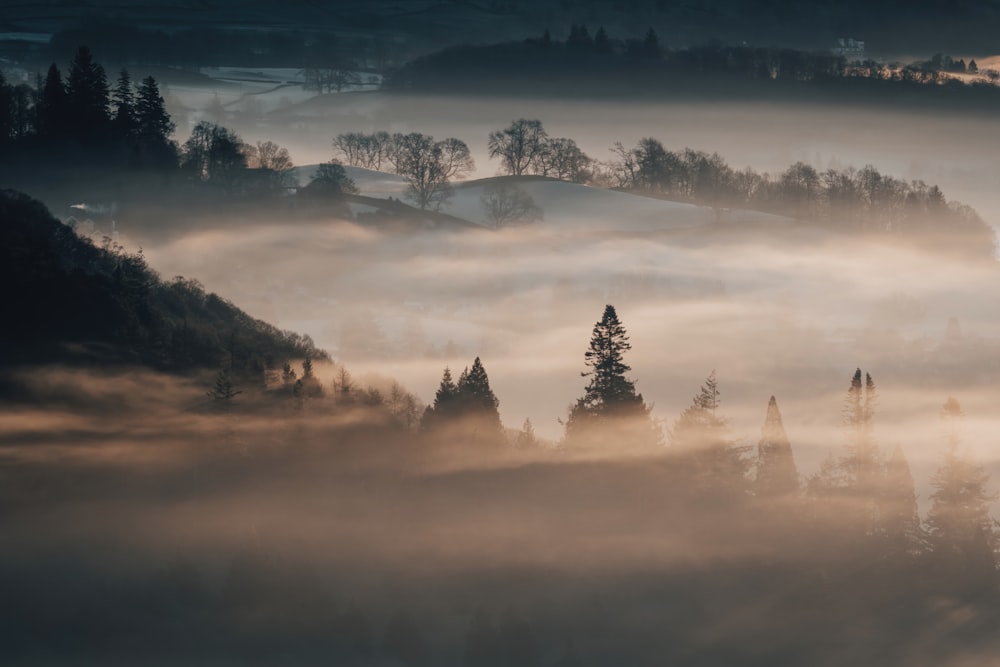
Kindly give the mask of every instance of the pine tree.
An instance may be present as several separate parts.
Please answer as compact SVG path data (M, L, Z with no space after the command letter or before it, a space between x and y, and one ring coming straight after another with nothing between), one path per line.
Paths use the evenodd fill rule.
M43 83L40 84L37 94L38 101L35 108L35 123L36 133L41 137L50 139L63 137L67 133L68 101L66 91L62 81L62 76L57 66L53 62L49 68Z
M88 47L82 45L76 53L67 78L66 90L68 102L69 118L69 125L74 136L79 139L91 139L102 136L110 123L109 106L109 89L104 68L93 60L93 56Z
M677 452L685 456L693 466L694 484L705 488L737 494L746 492L749 463L746 457L748 447L736 445L731 437L727 420L719 414L720 394L714 369L692 401L675 421L669 433L669 445Z
M874 537L881 532L880 507L883 481L883 469L874 435L874 419L878 398L876 387L870 374L862 374L860 367L853 375L843 406L843 417L846 433L846 451L844 455L824 463L819 474L813 476L810 480L810 490L817 495L828 498L838 497L847 504L838 517L855 537Z
M177 150L170 138L175 129L175 125L166 110L165 103L155 79L148 75L140 84L135 99L135 112L136 134L143 156L144 161L148 166L161 167L173 167L177 161Z
M234 389L229 368L223 368L218 373L214 385L206 394L217 401L229 401L243 392Z
M454 381L449 367L445 367L439 387L436 392L434 402L426 408L421 421L421 427L426 430L430 430L444 423L447 419L455 416L459 410L459 393L458 388Z
M116 86L112 94L112 98L115 108L113 119L113 125L116 136L120 139L129 141L134 138L137 126L135 93L128 70L122 68Z
M589 370L580 374L590 378L583 396L571 407L566 424L566 440L587 436L588 431L613 425L619 427L625 426L625 421L631 421L635 444L644 445L658 444L660 440L659 430L649 417L649 411L640 394L635 391L635 382L625 376L632 369L624 361L624 353L632 349L625 327L620 322L614 306L608 304L605 309L602 318L594 326L589 347L585 354L585 365Z
M534 428L530 418L526 418L521 429L517 435L516 442L517 449L532 449L538 446L538 441L534 431Z
M757 495L763 497L774 497L785 496L797 492L799 487L798 474L794 460L791 446L783 426L781 415L774 396L771 396L767 408L767 412L758 446L756 477L754 488Z
M995 522L990 515L990 506L997 496L986 491L990 476L983 466L961 450L959 431L963 415L959 403L953 398L949 398L944 407L942 415L946 425L946 451L943 463L930 481L935 491L931 494L932 506L927 515L928 542L935 564L954 577L967 577L972 581L982 582L981 577L994 575L996 570L996 550L1000 544Z
M880 511L881 531L886 543L886 552L891 556L914 555L920 552L923 544L923 535L918 511L914 480L908 463L901 447L897 444L887 464L880 502Z
M476 357L471 368L463 372L457 385L458 390L465 404L465 409L488 412L496 415L499 422L497 410L499 402L490 386L488 377L480 357Z
M293 385L297 379L297 375L288 362L285 362L282 370L282 382L285 387L289 387Z

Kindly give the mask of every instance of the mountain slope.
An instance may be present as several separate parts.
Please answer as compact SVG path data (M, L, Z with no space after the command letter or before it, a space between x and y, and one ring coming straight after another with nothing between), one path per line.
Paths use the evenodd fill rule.
M0 368L21 364L57 361L80 363L138 362L159 368L178 370L231 364L234 373L262 372L292 358L327 358L326 353L315 348L310 338L281 330L253 318L216 294L207 293L197 281L178 277L165 282L147 265L142 253L130 254L108 238L100 247L77 235L71 228L54 218L42 204L20 193L4 189L0 193L0 282L4 291L6 325L0 329Z

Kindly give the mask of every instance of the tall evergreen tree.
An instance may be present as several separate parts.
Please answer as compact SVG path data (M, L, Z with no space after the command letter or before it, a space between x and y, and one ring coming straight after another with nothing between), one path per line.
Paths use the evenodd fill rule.
M12 87L8 85L6 79L0 71L0 144L8 141L13 136L12 109Z
M68 131L67 127L68 119L68 101L66 91L62 81L62 76L56 64L52 62L42 83L40 82L35 110L35 127L37 135L49 139L63 138Z
M785 496L796 492L799 487L798 474L794 460L791 446L783 426L782 418L774 396L771 396L767 408L767 412L758 446L758 454L754 489L758 496L765 497Z
M931 483L934 491L931 495L932 504L927 517L928 541L934 563L952 577L962 577L982 585L984 576L995 576L997 563L996 554L1000 541L995 522L990 515L990 505L998 496L987 491L990 474L970 455L961 451L960 423L963 416L959 402L949 397L942 412L946 428L946 451L943 463L933 476Z
M737 445L731 438L727 420L719 414L720 394L714 369L690 404L675 421L669 433L669 444L677 452L685 456L687 461L693 466L694 483L704 488L738 494L747 490L746 475L750 466L746 456L748 447Z
M632 349L628 335L613 306L607 304L601 319L594 326L589 347L585 354L585 364L588 370L580 374L590 379L585 389L585 394L571 407L566 424L566 439L570 440L587 435L589 430L611 426L621 428L631 421L632 436L639 445L659 444L660 438L659 428L652 422L642 396L635 390L635 382L625 376L632 368L624 362L624 354Z
M436 392L434 402L425 409L421 422L421 428L425 430L431 430L445 423L447 419L455 417L459 412L460 404L458 388L454 381L449 367L445 367L439 387Z
M114 130L117 138L129 141L133 139L137 130L136 101L135 93L129 73L126 69L121 69L116 86L112 94L112 98L115 108L113 119Z
M897 445L887 463L880 501L880 518L882 535L886 543L886 552L891 556L916 555L923 547L923 534L919 517L914 482L909 465L901 447Z
M89 140L102 136L110 123L109 104L110 100L108 83L104 68L94 61L92 53L88 47L82 45L77 51L67 77L66 89L69 115L69 126L74 137Z
M499 401L491 389L488 377L480 358L476 357L471 368L463 371L457 384L461 414L477 432L477 436L491 440L497 440L503 437L503 429L498 410Z
M146 76L139 85L135 101L135 109L136 135L144 163L148 166L170 168L177 164L177 149L171 138L176 126L167 111L156 80L151 76Z

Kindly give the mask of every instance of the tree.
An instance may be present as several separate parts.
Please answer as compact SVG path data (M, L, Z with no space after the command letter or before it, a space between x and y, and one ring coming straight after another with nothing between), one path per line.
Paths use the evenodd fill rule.
M308 90L314 90L320 93L342 92L345 87L360 85L361 79L356 70L356 65L348 60L339 65L322 67L313 67L307 68L303 71L304 77L303 89Z
M491 389L488 376L479 356L474 359L472 367L463 371L456 386L458 394L458 406L462 417L466 419L478 430L482 431L481 436L491 440L502 437L502 426L498 410L499 401Z
M486 214L487 220L496 228L539 221L543 219L544 214L541 208L536 205L532 197L522 189L512 186L505 182L501 181L491 183L484 187L480 200Z
M918 554L923 547L924 537L918 511L914 480L908 463L901 447L897 445L887 463L880 501L879 500L881 532L886 544L886 553L893 557Z
M501 169L507 174L519 176L529 173L536 165L544 153L546 140L548 136L539 120L522 119L515 120L508 128L491 132L488 139L488 149L490 158L500 157L501 161Z
M281 172L290 169L294 166L291 160L288 150L271 141L258 142L251 149L248 161L251 168L267 169L277 172Z
M719 414L720 394L714 369L708 377L689 407L684 410L671 427L669 435L669 445L692 466L693 482L704 490L710 488L715 492L723 491L734 494L742 494L747 488L746 475L750 464L745 456L748 447L736 445L731 439L727 420Z
M200 180L211 183L218 183L230 190L238 177L247 167L247 159L243 147L243 143L237 134L231 130L213 123L201 121L194 128L191 135L184 145L181 167L195 175Z
M342 198L346 195L357 193L357 188L354 182L347 174L343 166L336 162L321 163L308 184L301 190L301 194L311 197L337 200Z
M530 418L526 418L521 428L516 437L515 445L517 449L533 449L537 447L539 443L535 433L533 425Z
M217 401L229 401L243 392L234 389L229 368L223 368L218 373L214 385L207 393L207 395Z
M422 429L429 430L441 424L447 419L452 418L460 412L460 405L458 388L453 379L450 368L445 367L439 387L436 392L433 404L426 408L421 423Z
M165 107L165 103L155 78L148 76L140 83L135 101L136 135L146 163L151 166L173 167L177 161L177 147L170 138L176 128Z
M625 376L632 369L624 361L624 354L631 349L628 335L613 306L609 304L605 308L602 318L594 326L589 347L584 356L587 370L580 375L590 378L585 389L585 394L571 407L566 424L566 440L589 439L606 435L600 432L608 427L616 429L627 428L636 442L628 443L645 447L659 442L659 429L653 424L641 394L635 391L635 382Z
M35 123L36 131L39 136L50 139L63 137L68 131L68 117L69 113L67 96L58 67L53 62L49 68L43 83L37 93L38 99L35 109L36 118Z
M771 396L767 408L767 412L758 446L758 451L754 489L759 497L777 497L790 495L798 491L799 485L798 476L790 443L784 429L781 415L774 396Z
M393 139L393 153L391 157L396 173L406 179L409 185L407 195L422 210L439 210L451 195L452 190L450 181L474 170L474 163L467 145L458 139L435 141L432 136L418 133L396 134Z
M384 164L390 163L390 159L394 152L392 135L384 131L380 131L370 134L358 133L354 132L339 134L333 141L333 148L339 152L345 162L349 165L378 171L382 169Z
M932 478L931 484L934 491L931 495L932 505L927 516L928 541L935 564L953 576L964 576L981 586L983 576L994 576L996 569L996 550L1000 543L995 522L989 514L990 506L997 496L986 491L990 475L973 457L961 451L960 425L963 414L957 400L949 397L942 412L946 430L946 450L944 460Z
M93 60L92 54L88 47L82 45L77 51L67 77L66 90L69 117L68 122L73 135L80 139L92 139L103 134L110 122L109 107L109 89L104 68Z
M591 179L592 175L590 168L594 161L583 152L572 139L564 138L552 138L546 140L541 153L534 167L535 173L577 183L585 183Z
M271 181L271 187L275 190L282 190L293 185L294 181L292 173L293 166L288 150L270 141L258 142L254 145L248 146L246 150L248 168L260 170L267 175Z
M135 90L134 91L128 69L121 69L119 76L112 98L115 108L114 116L112 120L116 135L121 139L132 140L137 127Z

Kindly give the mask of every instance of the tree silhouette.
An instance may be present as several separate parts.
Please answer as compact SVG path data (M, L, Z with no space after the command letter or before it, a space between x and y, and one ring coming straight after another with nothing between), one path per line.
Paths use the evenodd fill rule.
M960 423L963 416L959 402L950 396L942 411L946 429L946 450L943 462L932 478L931 483L934 491L931 495L932 505L927 516L928 541L935 566L957 581L982 582L982 577L993 577L996 571L996 550L1000 543L995 522L989 514L990 506L997 496L988 492L986 487L990 477L982 465L961 450Z
M488 151L491 158L497 157L501 158L501 167L504 172L514 176L520 176L531 172L544 153L548 136L539 120L529 120L521 118L513 122L506 129L490 132L488 140Z
M156 167L175 167L177 162L177 148L170 138L176 128L165 107L165 103L155 79L151 76L146 76L139 85L135 101L136 136L146 165Z
M122 69L112 95L112 101L115 108L112 120L115 134L117 138L125 140L133 139L137 126L135 98L135 93L129 73L126 69Z
M227 368L223 368L218 373L213 387L207 393L207 395L217 401L229 401L243 392L239 390L235 390L232 381L230 370Z
M746 491L747 484L746 475L750 464L745 456L749 447L736 445L731 439L727 420L719 414L720 394L714 369L708 377L689 407L684 410L671 427L669 435L669 445L693 466L693 481L698 488L726 494L737 494Z
M109 89L104 68L93 60L89 47L81 46L76 53L67 77L66 88L69 117L68 122L72 134L79 139L92 140L103 137L110 120L109 109Z
M467 146L463 141L452 138L439 141L428 135L416 133L394 135L391 160L397 173L409 183L407 195L422 210L439 210L452 194L451 181L474 170L474 162Z
M65 136L68 132L68 119L69 111L66 90L63 84L61 74L56 64L52 63L49 68L41 88L37 94L37 101L35 109L35 121L36 133L41 137L52 139Z
M761 497L771 497L784 496L797 492L799 487L798 475L794 460L790 443L784 429L781 415L774 396L771 396L767 408L767 413L758 444L758 451L754 492Z
M185 142L181 167L188 171L201 181L220 185L228 190L232 190L240 175L248 167L242 141L234 131L219 125L202 121L195 126L189 139Z
M635 440L632 444L649 445L659 441L658 428L653 425L641 394L636 393L634 381L625 376L631 369L624 361L624 354L631 349L628 335L613 306L609 304L605 308L602 318L594 326L589 347L585 354L585 364L589 370L580 374L584 377L590 377L584 395L571 407L566 424L566 440L602 435L596 431L611 425L621 427L630 421Z
M335 162L327 162L320 165L308 184L299 191L303 196L331 200L341 200L345 195L357 193L357 188L354 182L348 175L343 166Z
M924 545L924 537L919 516L914 482L910 468L901 446L897 445L887 463L881 496L879 500L879 515L882 535L886 543L886 553L894 557L919 554Z
M489 184L484 189L480 199L486 213L487 220L497 229L507 226L536 222L542 219L545 213L536 205L532 197L521 189L501 181Z
M477 431L482 430L477 436L490 440L495 440L502 437L503 433L498 409L499 401L490 387L489 379L480 358L476 357L471 368L463 371L456 386L458 394L459 409L463 418L469 421Z

